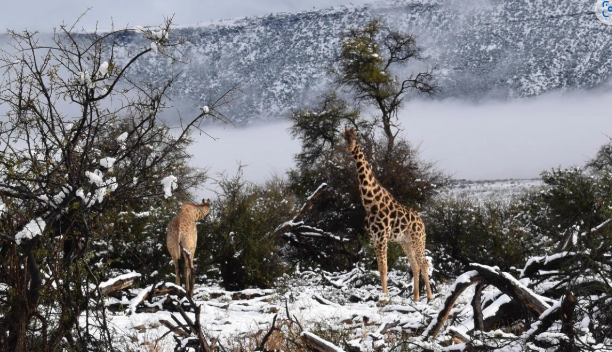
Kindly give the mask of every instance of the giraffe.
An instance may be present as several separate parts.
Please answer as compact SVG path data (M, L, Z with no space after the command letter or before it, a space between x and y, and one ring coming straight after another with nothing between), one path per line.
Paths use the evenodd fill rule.
M387 249L388 241L398 242L407 256L411 266L414 279L414 300L419 301L419 274L422 273L426 287L428 300L432 300L433 296L430 288L428 272L428 262L425 256L425 247L426 239L425 226L418 213L401 205L383 186L379 184L373 173L357 140L357 134L354 128L349 129L345 127L344 137L348 145L348 149L352 154L357 165L361 201L366 211L365 226L370 234L372 243L376 253L378 268L381 277L383 294L388 297L387 282Z
M169 222L167 230L167 247L173 260L175 271L175 284L180 286L179 265L179 258L182 256L184 260L184 271L185 287L189 296L192 296L195 281L192 276L194 255L197 243L197 233L196 222L205 218L210 212L210 200L202 200L202 204L184 203L176 216Z

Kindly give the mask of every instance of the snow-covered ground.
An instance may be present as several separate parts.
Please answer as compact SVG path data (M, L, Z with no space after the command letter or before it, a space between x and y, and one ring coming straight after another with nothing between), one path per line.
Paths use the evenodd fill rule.
M389 342L401 337L401 333L413 334L424 329L442 305L447 285L439 282L436 286L438 293L433 301L428 303L426 297L417 302L412 301L411 279L406 272L395 271L389 272L389 303L380 304L381 290L377 273L355 269L351 272L334 274L310 271L296 272L275 289L262 290L254 289L236 292L225 291L215 286L196 285L194 296L195 303L201 305L201 322L209 337L218 339L223 346L231 346L238 340L247 341L262 330L268 332L274 316L278 313L278 319L287 319L287 312L301 323L305 330L319 334L326 329L331 336L334 332L344 335L351 344L358 345L364 350L372 350L377 344ZM128 309L124 312L111 314L111 324L118 329L117 342L128 348L145 350L154 343L163 350L172 350L175 343L172 334L166 334L170 329L160 324L160 320L172 321L171 313L181 320L178 312L135 313ZM465 308L471 311L468 293L457 302L456 308L459 313ZM132 290L137 296L147 288ZM191 319L195 318L193 313L188 313Z
M299 321L305 330L320 334L325 330L331 337L335 334L366 352L382 344L389 346L401 337L421 333L443 305L447 291L452 283L433 282L435 297L429 304L424 296L417 303L412 300L412 278L408 271L390 271L389 276L389 301L380 305L381 291L379 273L358 267L349 272L335 273L307 270L300 270L279 280L273 289L253 289L236 292L228 292L216 285L196 284L194 294L195 303L201 306L201 323L210 338L218 338L222 345L230 348L240 341L261 341L263 334L269 330L276 313L279 320L286 320L288 314ZM163 320L172 322L171 314L181 320L178 312L159 311L154 313L138 312L137 304L150 288L132 288L130 295L131 299L123 299L126 309L109 315L111 327L115 328L117 344L131 350L149 350L153 345L163 351L173 350L175 342L168 328L159 322ZM528 188L541 186L541 180L504 180L500 181L456 181L448 193L455 195L461 194L478 199L490 197L505 199ZM474 287L470 287L458 300L453 311L458 319L465 318L466 327L472 324L469 318L471 311L470 301ZM494 287L484 291L484 298L497 296L498 292ZM494 314L496 305L491 305L483 314ZM120 301L110 297L107 304L116 303ZM194 312L186 313L194 320ZM150 306L160 305L154 301Z
M508 200L514 196L519 194L527 190L542 187L543 183L541 179L510 179L506 180L484 180L480 181L464 180L454 180L452 185L449 189L442 192L442 196L446 195L462 197L467 197L471 199L479 201L490 200L495 200L499 201Z

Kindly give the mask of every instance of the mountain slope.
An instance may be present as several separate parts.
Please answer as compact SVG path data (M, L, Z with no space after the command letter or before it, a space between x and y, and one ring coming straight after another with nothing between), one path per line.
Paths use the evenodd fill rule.
M243 93L228 111L228 116L238 123L247 123L256 119L273 119L285 116L293 109L303 106L329 87L328 68L334 56L342 32L364 24L374 18L384 18L390 26L414 33L426 57L421 67L435 67L440 87L437 97L454 97L476 99L491 96L506 98L534 96L554 89L571 90L602 86L609 80L612 60L610 41L612 28L601 23L595 18L592 1L568 0L556 2L554 6L542 0L487 1L461 0L399 0L382 2L373 5L340 7L292 14L279 14L221 22L203 26L177 28L173 34L188 40L182 49L189 59L187 65L175 65L160 56L150 56L148 62L139 63L131 75L146 79L154 79L159 72L181 72L171 94L192 104L201 103L211 92L220 91L234 84L240 84ZM144 44L133 34L125 34L125 49Z

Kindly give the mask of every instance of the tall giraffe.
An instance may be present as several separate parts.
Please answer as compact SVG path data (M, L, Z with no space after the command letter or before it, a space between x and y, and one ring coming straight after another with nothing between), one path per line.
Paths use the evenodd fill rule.
M203 200L201 204L184 203L177 215L169 222L167 230L167 247L173 261L175 269L175 281L176 285L180 285L179 267L179 260L182 255L184 261L184 271L185 287L189 296L192 296L193 290L193 285L195 281L192 275L194 255L197 243L197 233L196 222L205 218L210 212L210 200Z
M426 287L428 301L433 298L429 282L428 269L428 262L425 256L425 250L426 236L424 223L416 212L403 206L382 186L378 182L373 173L369 164L366 159L361 147L357 142L357 135L354 128L349 129L345 127L344 137L348 145L348 150L352 153L357 166L361 201L366 211L365 226L370 233L372 244L376 252L377 262L382 282L383 293L387 296L387 249L388 241L398 242L406 253L412 269L414 280L414 300L419 301L419 274L422 273Z

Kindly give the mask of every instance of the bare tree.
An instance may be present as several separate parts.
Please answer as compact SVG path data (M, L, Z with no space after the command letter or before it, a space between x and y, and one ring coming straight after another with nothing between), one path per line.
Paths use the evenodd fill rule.
M143 210L169 197L189 198L189 189L205 181L206 173L189 167L187 149L192 131L201 131L203 121L208 117L224 118L218 109L231 100L232 89L202 106L198 115L182 121L179 127L172 128L161 121L160 114L167 109L166 92L175 78L170 76L162 85L129 79L126 75L136 62L150 55L164 56L181 62L177 48L180 43L171 37L171 19L161 26L114 30L104 33L75 32L75 25L62 25L53 34L49 45L43 44L38 33L10 31L12 49L1 52L0 66L3 70L0 88L0 152L0 252L3 259L0 263L0 280L5 286L0 292L0 351L54 351L67 348L76 350L111 349L112 337L106 328L104 316L94 312L93 298L99 295L96 287L103 272L91 263L92 241L103 241L113 234L113 216L126 207ZM144 36L140 50L119 56L119 38L130 33ZM95 334L91 325L93 321L100 322ZM77 322L84 316L86 324ZM90 314L96 314L96 319L90 319Z

